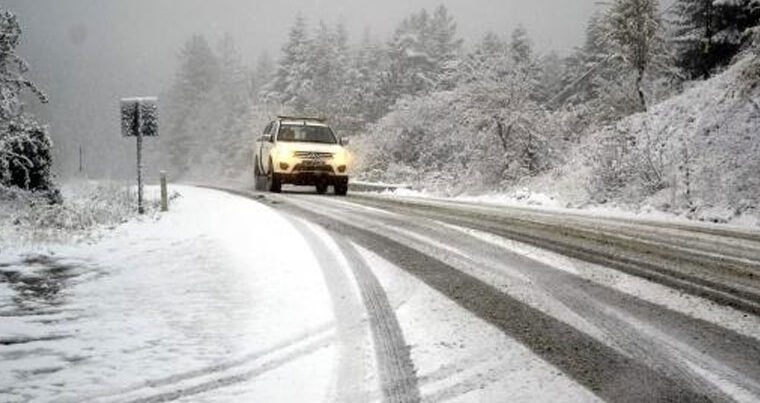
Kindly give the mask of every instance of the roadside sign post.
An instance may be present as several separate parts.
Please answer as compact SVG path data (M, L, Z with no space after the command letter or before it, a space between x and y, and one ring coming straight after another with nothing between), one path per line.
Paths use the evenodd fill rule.
M136 137L137 169L138 195L138 210L139 214L144 214L143 197L143 176L142 145L144 137L158 137L158 117L157 98L153 97L146 97L144 98L129 98L121 99L121 125L122 135L126 137Z

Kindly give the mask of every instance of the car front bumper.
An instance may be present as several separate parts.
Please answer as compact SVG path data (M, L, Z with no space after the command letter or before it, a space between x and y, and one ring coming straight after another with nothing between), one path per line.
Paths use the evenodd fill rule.
M280 160L275 164L274 171L281 183L299 185L315 185L319 184L336 185L343 185L348 183L348 173L347 165L333 160L314 161L298 159L291 159L286 162Z
M326 172L314 171L297 171L299 172L283 173L274 173L282 184L289 184L305 186L310 185L316 185L321 184L334 186L337 185L347 185L348 181L348 175L338 175Z

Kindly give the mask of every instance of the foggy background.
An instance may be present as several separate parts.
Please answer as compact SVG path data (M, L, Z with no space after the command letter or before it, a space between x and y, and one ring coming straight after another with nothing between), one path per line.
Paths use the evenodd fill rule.
M50 104L42 107L30 101L30 108L51 127L51 135L55 143L56 169L63 179L76 172L78 165L78 150L81 145L85 151L86 170L90 176L133 177L134 140L120 138L117 116L118 98L132 96L161 95L170 85L176 65L176 55L182 43L195 33L205 34L213 44L226 32L232 35L245 63L252 67L263 51L276 60L280 57L280 49L297 14L301 13L312 27L321 19L331 24L342 22L347 26L352 44L357 42L367 29L375 41L385 42L399 22L410 14L423 8L431 10L441 3L446 6L457 22L459 35L465 39L465 48L491 30L505 37L520 24L526 28L537 53L557 52L564 55L581 42L586 21L596 7L595 0L471 0L467 1L415 0L291 0L269 1L234 0L205 1L199 0L9 0L5 5L17 14L24 30L20 52L32 66L29 76L48 92ZM148 167L153 172L161 167Z

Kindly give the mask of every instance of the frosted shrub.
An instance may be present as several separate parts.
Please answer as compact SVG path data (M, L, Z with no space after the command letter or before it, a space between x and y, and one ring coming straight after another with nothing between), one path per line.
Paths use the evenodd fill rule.
M58 204L51 204L37 193L17 191L12 196L16 201L14 210L8 218L0 216L0 220L14 225L21 233L37 240L47 240L84 234L100 226L111 226L123 223L136 215L136 194L132 188L112 183L80 183L63 190L66 195L65 202ZM158 201L148 202L147 209L148 213L158 211Z

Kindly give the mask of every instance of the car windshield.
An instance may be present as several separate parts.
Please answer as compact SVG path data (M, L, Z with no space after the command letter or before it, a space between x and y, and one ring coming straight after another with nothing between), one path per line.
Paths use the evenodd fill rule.
M332 131L329 127L321 126L295 125L281 125L277 139L283 142L307 142L316 143L335 144L337 141Z

